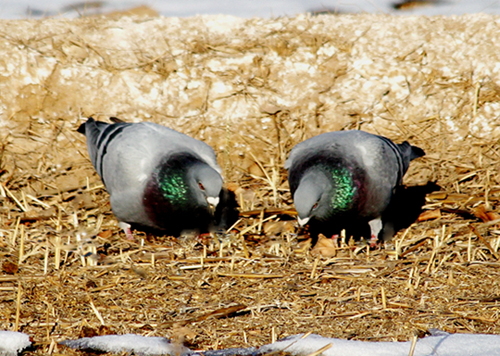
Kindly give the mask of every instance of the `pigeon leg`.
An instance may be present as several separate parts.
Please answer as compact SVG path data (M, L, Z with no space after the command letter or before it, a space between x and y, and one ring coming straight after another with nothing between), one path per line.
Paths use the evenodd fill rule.
M198 239L202 245L208 245L208 243L212 237L212 234L210 233L202 233L198 235Z
M331 237L332 240L335 247L336 248L340 247L339 246L339 238L340 238L339 234L333 234Z
M379 217L368 222L371 232L370 246L374 248L377 244L378 240L378 236L383 226L381 218Z
M119 222L119 226L124 232L126 234L127 240L134 240L134 238L131 229L131 225L127 223L123 222Z

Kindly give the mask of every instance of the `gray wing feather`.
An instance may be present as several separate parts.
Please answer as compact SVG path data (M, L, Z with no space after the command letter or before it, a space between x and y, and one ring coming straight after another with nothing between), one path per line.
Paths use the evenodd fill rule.
M102 156L102 152L100 152L99 148L101 144L104 137L109 135L105 133L108 128L112 128L113 125L98 121L96 121L91 117L77 129L78 131L86 136L88 153L92 163L98 172L99 176L102 173L98 169L97 160Z
M325 133L314 137L298 144L292 149L288 158L285 164L285 169L290 169L294 163L318 150L328 149L334 155L340 156L357 161L363 165L373 178L383 173L381 171L388 170L392 172L397 172L394 176L394 180L397 180L404 175L409 164L404 164L404 158L398 146L388 139L384 137L357 130L351 130L349 131L338 131Z
M194 153L220 173L221 170L217 163L215 154L211 147L204 143L188 136L162 126L151 123L140 123L124 128L108 145L108 151L103 157L103 169L102 174L105 182L117 182L110 187L111 192L116 187L122 187L129 183L140 186L149 178L163 157L173 153L188 152ZM123 175L116 175L119 171ZM125 178L127 182L123 182Z
M156 154L160 155L166 150L170 149L170 152L177 151L181 151L185 150L196 154L209 165L219 173L222 171L217 162L215 152L208 144L172 129L153 123L146 122L137 125L142 125L149 130L156 132L155 136L161 141L160 145L153 144L152 151Z

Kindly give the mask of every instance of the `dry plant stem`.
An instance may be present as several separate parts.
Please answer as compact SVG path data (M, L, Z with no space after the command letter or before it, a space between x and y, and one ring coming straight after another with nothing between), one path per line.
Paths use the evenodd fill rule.
M95 306L93 302L93 301L90 300L89 302L93 312L94 312L95 316L97 317L101 324L102 325L104 326L105 324L104 320L102 316Z
M321 258L318 256L315 260L311 271L310 278L311 279L315 279L316 277L316 270Z
M219 273L220 276L231 277L248 278L252 279L254 278L259 279L278 278L282 278L286 275L282 274L245 274L239 273L241 274L235 273Z
M25 229L24 225L21 225L20 228L20 239L19 248L18 265L22 265L21 264L24 258L24 253L25 235Z
M489 242L485 240L483 236L477 232L477 231L474 226L470 225L469 226L472 231L484 244L488 249L492 255L497 259L495 260L499 260L500 257L499 256L491 246Z
M273 193L273 198L274 206L277 206L278 199L278 195L277 186L276 187L277 182L273 179L271 179L271 178L261 162L255 156L252 152L249 152L249 153L262 171L265 175L266 180L267 182L271 188Z
M418 340L418 336L416 335L415 334L411 340L411 345L408 356L413 356L415 351L416 345Z
M387 304L386 295L384 287L381 287L381 297L382 305L383 309L387 309Z
M15 323L13 332L14 331L19 331L20 317L21 308L21 304L22 286L21 281L19 281L18 284L17 293L16 304Z
M314 352L307 355L308 356L317 356L321 354L331 348L333 345L334 344L330 343L328 344Z
M5 186L1 187L6 191L8 196L12 198L17 205L23 212L27 212L27 208L21 204L21 203L10 190Z

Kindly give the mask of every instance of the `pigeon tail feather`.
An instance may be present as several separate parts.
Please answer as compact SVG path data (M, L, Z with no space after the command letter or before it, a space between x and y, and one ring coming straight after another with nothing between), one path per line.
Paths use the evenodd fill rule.
M111 117L108 119L114 123L125 123L125 121L119 118L115 117Z
M403 157L408 158L409 158L410 161L420 157L424 156L425 154L424 150L416 146L414 146L410 145L407 141L404 141L404 142L398 145L400 150L402 153Z
M78 132L85 135L85 130L86 132L85 125L86 127L86 123L87 122L83 123L78 127L77 132Z

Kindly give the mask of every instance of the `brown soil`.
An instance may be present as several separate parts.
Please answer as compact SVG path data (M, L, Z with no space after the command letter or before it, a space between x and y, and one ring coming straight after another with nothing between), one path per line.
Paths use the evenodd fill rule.
M259 346L294 333L313 332L324 336L362 340L408 340L434 327L449 332L500 333L500 237L498 203L500 196L499 151L500 49L500 17L480 15L445 18L331 15L269 20L226 17L86 19L0 22L0 274L0 329L24 331L32 336L37 348L33 354L78 353L55 344L60 340L107 333L168 336L195 349ZM215 148L227 182L237 195L243 217L229 234L206 239L144 235L137 231L135 241L125 240L110 209L107 195L88 158L84 137L75 132L81 117L91 116L104 120L113 115L128 121L156 121L205 141ZM316 257L309 247L307 234L296 229L283 163L292 145L319 133L339 129L360 129L385 135L398 142L406 139L424 149L428 155L413 162L404 182L410 187L436 182L443 191L430 193L420 220L399 231L394 239L377 251L345 240L328 249L334 257Z

